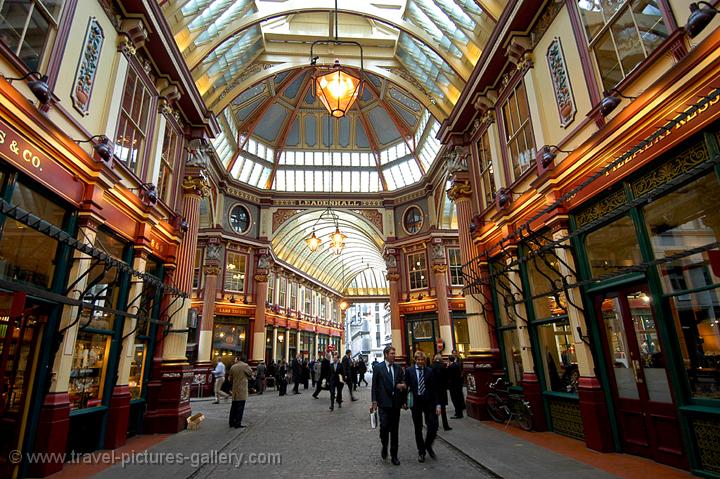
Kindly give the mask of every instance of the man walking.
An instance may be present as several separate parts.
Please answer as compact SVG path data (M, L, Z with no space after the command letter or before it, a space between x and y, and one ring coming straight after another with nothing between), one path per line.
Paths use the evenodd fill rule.
M316 388L314 393L312 394L313 398L317 399L319 392L323 389L328 389L328 385L330 377L330 361L329 359L330 355L326 354L321 360L320 355L316 363ZM325 382L325 385L322 383Z
M354 377L353 370L353 362L351 358L351 351L352 350L348 349L342 361L342 365L344 382L347 386L352 401L356 401L358 399L353 396Z
M382 446L381 455L383 459L387 458L388 439L390 441L390 454L394 465L400 465L398 457L400 409L405 402L405 392L406 388L402 368L394 363L396 351L391 345L384 348L384 362L377 365L374 369L371 388L372 404L370 411L379 410L380 428L380 437Z
M367 367L363 357L361 355L358 361L358 376L357 385L360 386L361 382L365 382L365 386L369 386L365 378L365 375L367 371Z
M329 376L329 386L331 403L329 408L332 412L334 409L334 403L337 402L338 408L342 407L343 372L343 368L338 359L338 353L333 351L333 359L330 365Z
M224 364L220 358L218 358L216 366L212 373L214 377L214 386L215 400L212 404L218 404L221 397L225 399L229 398L231 395L221 390L222 385L225 379L226 373L226 369Z
M448 431L452 429L449 425L446 411L446 407L448 403L447 394L447 368L442 359L442 354L435 354L434 361L431 367L435 379L436 393L438 399L438 403L441 407L441 417L444 431Z
M251 367L243 360L245 359L241 354L237 359L235 364L231 367L228 375L232 385L232 402L229 419L229 424L231 428L241 428L245 427L242 423L243 415L246 401L248 397L248 381L253 378L253 373Z
M453 405L455 410L455 415L451 418L458 419L463 418L463 412L465 406L462 388L463 387L462 370L455 356L451 355L449 358L450 363L447 371L448 387Z
M298 354L292 361L291 366L294 385L293 388L293 393L297 395L298 394L302 394L298 390L300 383L302 380L302 354Z
M412 403L411 410L414 427L416 444L418 451L418 462L425 462L426 452L432 459L436 458L432 445L437 434L438 424L437 416L441 411L441 406L438 401L436 379L432 373L432 369L426 366L426 357L423 351L416 351L414 357L415 365L405 370L405 377L409 393L412 393ZM423 440L423 416L427 430L426 436Z

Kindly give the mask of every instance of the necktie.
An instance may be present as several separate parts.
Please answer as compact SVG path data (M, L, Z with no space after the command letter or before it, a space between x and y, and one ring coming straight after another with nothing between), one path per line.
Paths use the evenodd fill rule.
M419 378L418 381L418 396L424 396L425 390L425 386L423 370L419 368L418 369Z
M391 378L391 382L393 383L394 386L394 377L392 365L388 365L388 370L390 374Z

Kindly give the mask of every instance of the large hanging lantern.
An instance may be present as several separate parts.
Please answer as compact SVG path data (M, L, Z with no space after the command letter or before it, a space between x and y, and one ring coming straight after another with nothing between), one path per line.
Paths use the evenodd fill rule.
M305 239L307 245L311 252L315 252L318 249L322 242L322 240L316 236L315 232L313 229L311 236Z
M315 90L324 106L333 117L338 118L344 117L356 100L360 91L361 82L359 78L352 75L342 70L338 59L335 63L332 68L324 70L329 73L322 74L323 69L318 69L318 75L314 79L314 84Z
M341 253L345 246L345 240L347 236L340 232L339 228L336 224L336 231L330 235L329 240L330 238L330 243L329 247L337 256Z

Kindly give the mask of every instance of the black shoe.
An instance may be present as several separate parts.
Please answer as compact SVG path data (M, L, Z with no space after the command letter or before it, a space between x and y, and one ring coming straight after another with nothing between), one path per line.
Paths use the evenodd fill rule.
M398 466L400 465L400 461L397 459L399 458L393 457L391 461L394 465Z
M356 401L359 399L354 397L350 399L352 400L350 401Z
M314 393L312 396L314 399L318 399L318 395L317 397Z
M436 455L434 451L431 447L427 447L427 453L432 459L436 459Z
M383 447L381 450L381 455L382 459L387 459L388 454L387 447Z
M454 428L447 426L449 427L443 427L444 432L445 431L449 431L453 429Z
M425 454L419 454L418 457L418 462L422 462L421 463L425 462Z
M219 401L215 401L213 402L211 403L213 404L219 404Z
M463 416L451 416L451 419L459 419L463 418Z
M334 407L332 406L330 406L329 409L330 411L334 411Z
M342 404L340 403L338 403L338 408L341 408L342 406Z
M248 426L246 425L240 425L236 427L240 428L245 428Z

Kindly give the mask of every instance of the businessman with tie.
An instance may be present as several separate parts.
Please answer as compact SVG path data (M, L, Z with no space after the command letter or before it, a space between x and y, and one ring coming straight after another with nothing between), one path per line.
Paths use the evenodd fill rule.
M419 462L424 462L426 452L432 459L436 458L432 445L435 439L438 428L438 416L441 412L442 407L437 393L438 386L432 369L426 366L426 357L423 351L416 351L414 357L414 365L406 369L405 376L407 387L413 398L411 409ZM423 417L427 430L426 436L423 440Z
M401 408L405 402L405 393L406 387L402 368L394 363L396 351L391 345L384 348L384 362L377 365L373 374L371 390L372 401L371 412L378 409L380 422L380 437L382 445L381 455L383 459L387 458L388 440L390 440L390 452L393 465L400 465L397 455L399 443L399 425Z
M341 363L338 360L338 352L332 352L332 362L330 363L330 367L328 384L330 392L330 405L329 409L333 412L335 401L338 405L338 409L342 407L343 371Z

